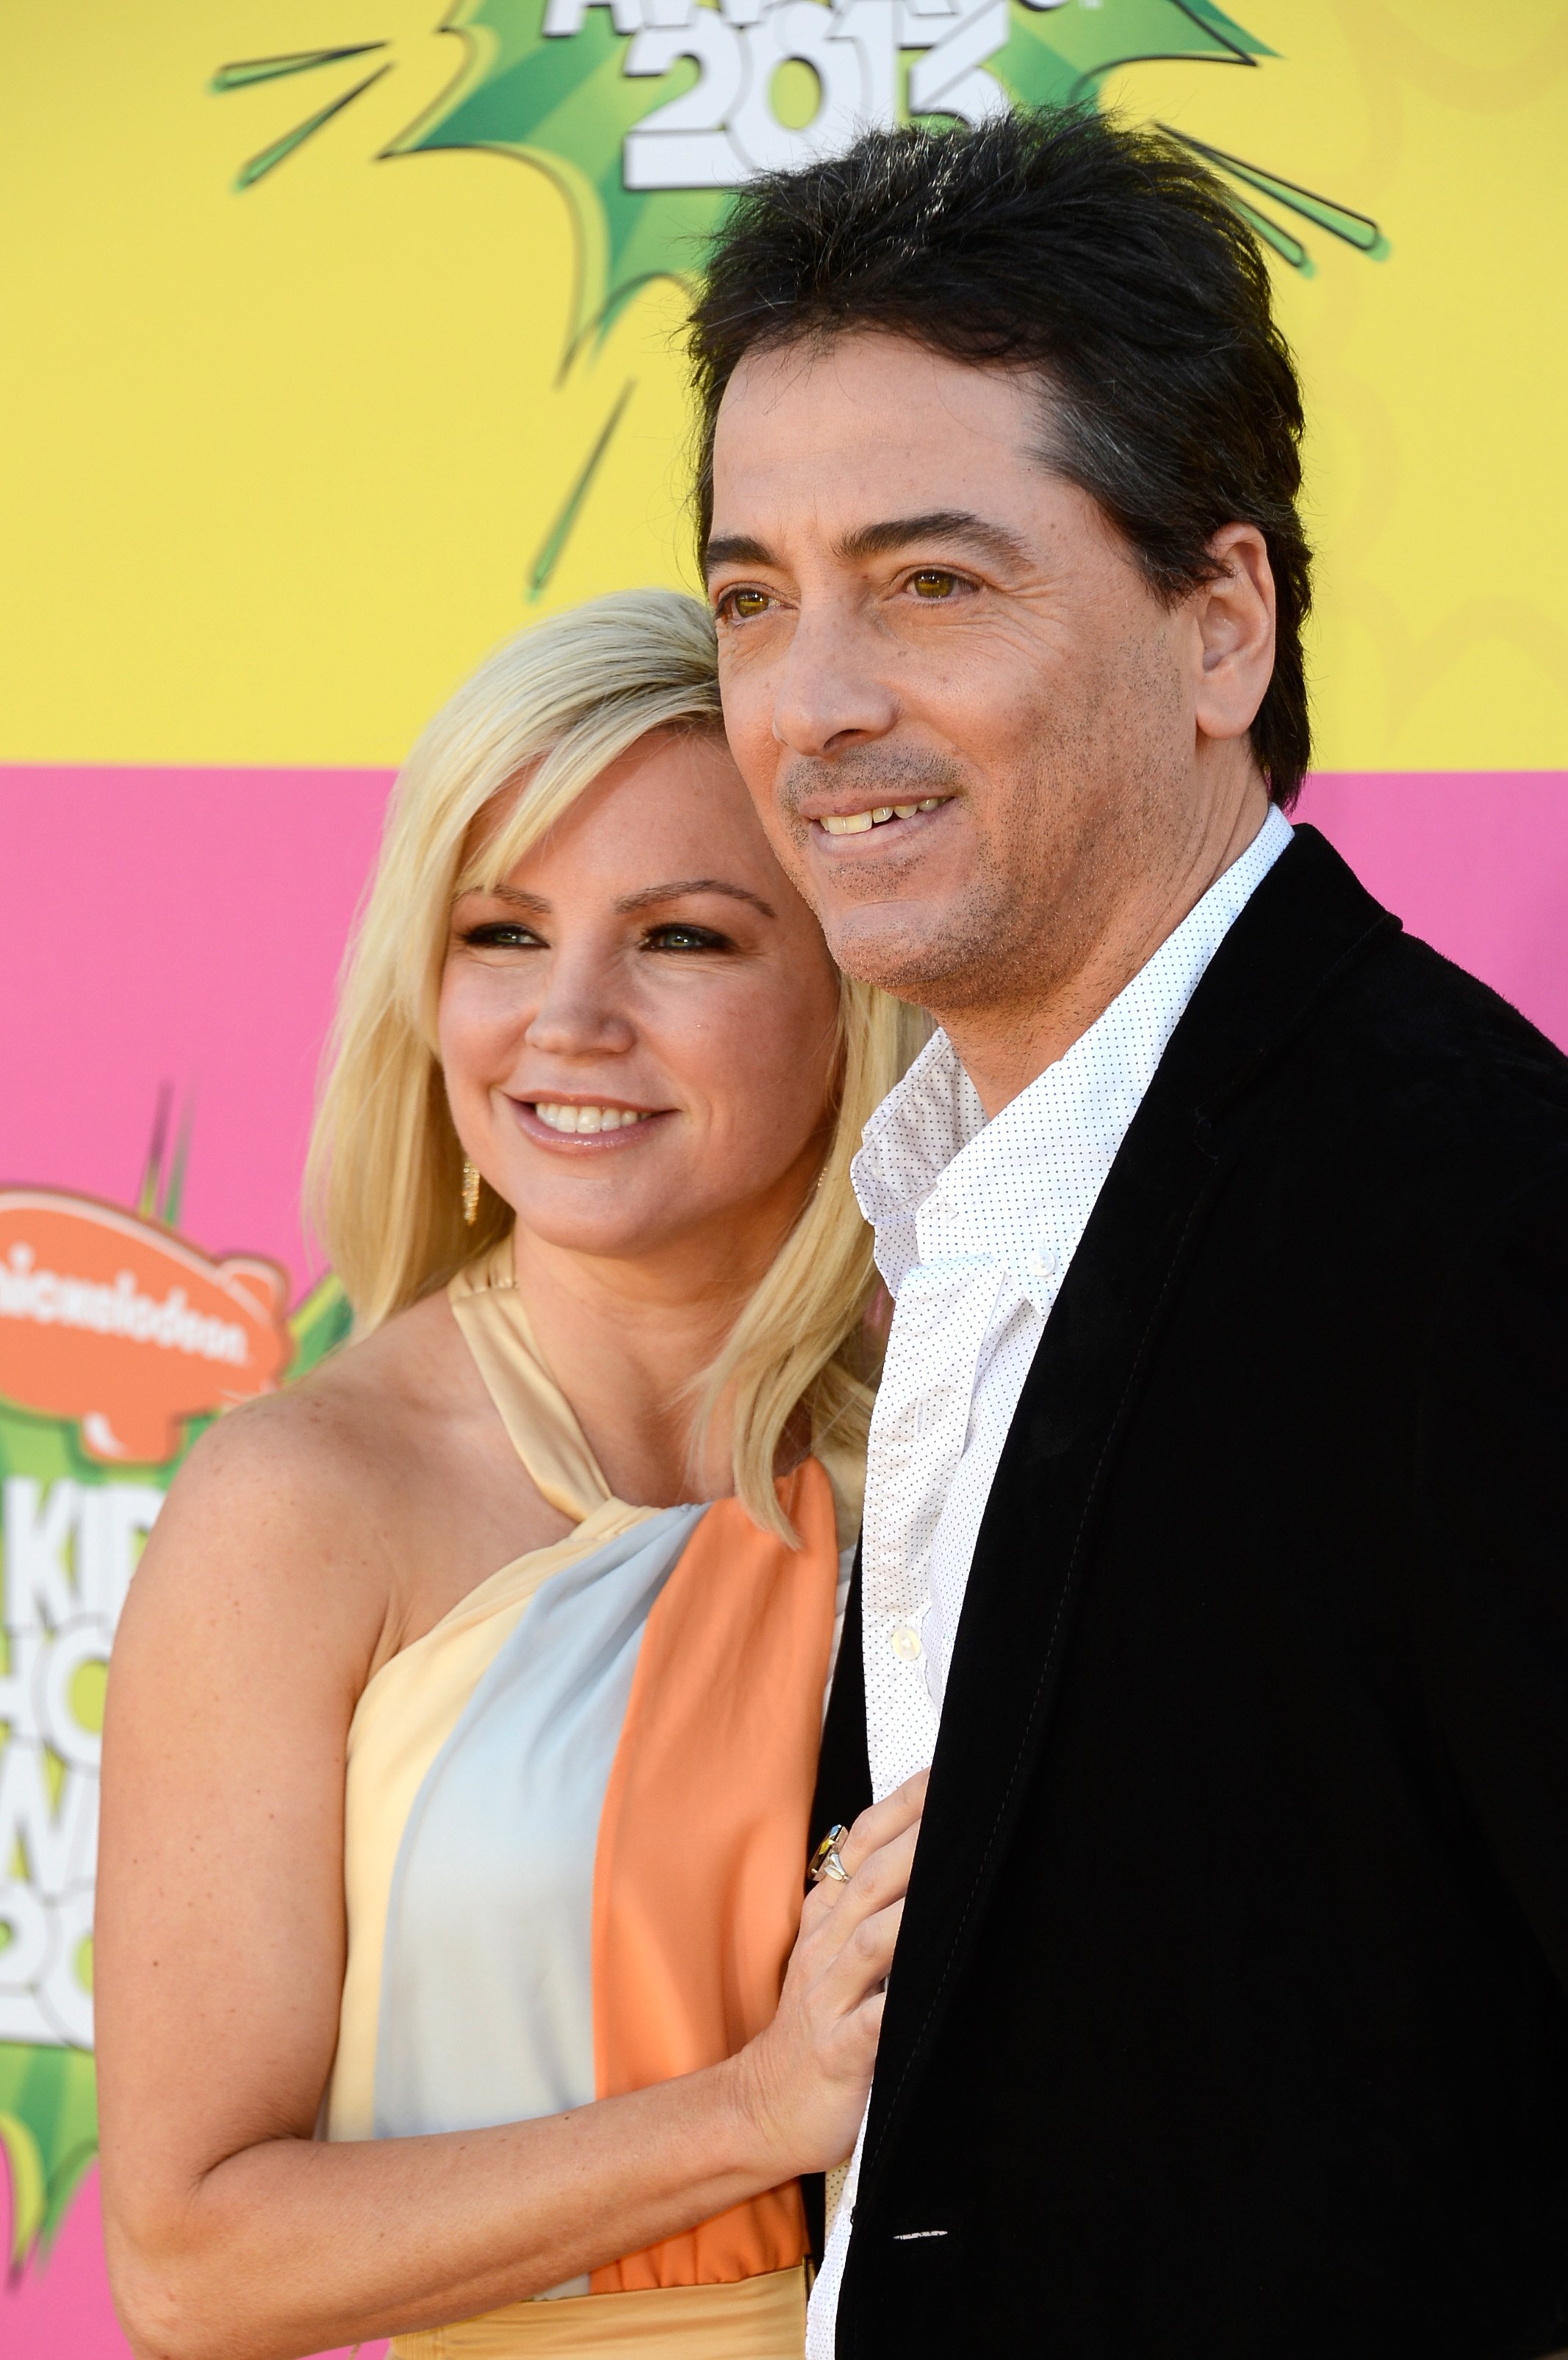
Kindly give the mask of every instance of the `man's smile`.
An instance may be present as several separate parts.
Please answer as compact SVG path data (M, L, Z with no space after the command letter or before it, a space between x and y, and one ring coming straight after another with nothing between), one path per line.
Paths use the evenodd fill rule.
M909 822L918 814L934 812L949 798L933 796L913 803L876 805L848 813L825 814L811 823L828 836L840 836L861 834L894 822Z

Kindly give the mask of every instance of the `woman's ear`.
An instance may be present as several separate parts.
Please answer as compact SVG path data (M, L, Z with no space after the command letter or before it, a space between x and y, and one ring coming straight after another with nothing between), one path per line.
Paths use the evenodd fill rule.
M1223 570L1193 595L1198 665L1194 715L1199 731L1211 738L1230 739L1243 736L1251 726L1272 677L1275 652L1276 592L1265 539L1255 525L1237 523L1225 526L1209 542L1210 555Z

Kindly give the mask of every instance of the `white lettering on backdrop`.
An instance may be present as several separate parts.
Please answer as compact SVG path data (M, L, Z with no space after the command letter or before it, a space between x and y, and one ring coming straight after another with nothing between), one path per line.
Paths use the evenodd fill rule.
M62 1478L44 1487L31 1477L11 1476L4 1483L3 1555L0 1565L5 1660L0 1674L0 2040L91 2048L93 2041L91 1958L102 1701L110 1646L141 1543L162 1505L162 1491L144 1483L81 1484Z

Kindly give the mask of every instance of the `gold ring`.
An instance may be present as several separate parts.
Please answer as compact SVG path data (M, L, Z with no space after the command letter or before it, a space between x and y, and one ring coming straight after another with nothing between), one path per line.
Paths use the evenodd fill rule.
M817 1885L826 1879L843 1884L850 1882L850 1874L841 1857L839 1847L841 1841L847 1838L850 1830L841 1824L834 1824L817 1849L812 1858L809 1873L811 1882Z

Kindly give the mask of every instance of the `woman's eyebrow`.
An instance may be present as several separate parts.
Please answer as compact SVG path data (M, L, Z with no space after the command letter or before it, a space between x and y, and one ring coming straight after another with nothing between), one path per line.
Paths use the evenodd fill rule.
M769 918L776 917L777 912L768 901L749 889L729 881L712 879L690 879L646 887L618 900L614 905L618 912L628 914L661 902L696 893L717 894L749 903Z
M455 898L457 901L474 896L481 896L516 904L537 914L549 914L552 905L544 897L502 883L492 886L480 883L460 889Z

